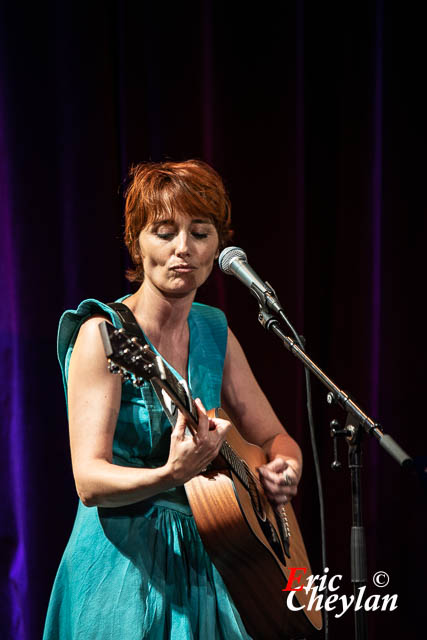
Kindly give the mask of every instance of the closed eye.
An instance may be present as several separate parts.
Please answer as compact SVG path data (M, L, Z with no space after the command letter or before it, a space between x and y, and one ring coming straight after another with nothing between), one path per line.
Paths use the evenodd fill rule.
M163 233L157 232L156 234L160 239L164 239L166 240L171 239L174 235L174 234L170 232L168 233Z

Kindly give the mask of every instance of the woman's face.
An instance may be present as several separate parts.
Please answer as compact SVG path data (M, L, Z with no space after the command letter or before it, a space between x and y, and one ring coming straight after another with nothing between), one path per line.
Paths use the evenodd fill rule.
M139 237L139 247L144 269L144 286L152 285L162 293L176 297L184 296L196 290L207 278L211 272L214 260L218 253L218 235L215 227L209 220L204 218L196 219L180 213L172 219L166 219L153 223L141 231Z

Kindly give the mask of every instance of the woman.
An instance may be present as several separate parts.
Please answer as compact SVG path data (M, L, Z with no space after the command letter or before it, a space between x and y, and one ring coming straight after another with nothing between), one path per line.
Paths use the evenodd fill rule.
M188 382L199 413L199 431L193 438L185 434L185 420L181 414L173 432L148 382L139 390L109 373L98 327L107 314L115 326L121 325L111 307L94 300L84 301L76 311L64 313L59 330L59 354L68 400L71 449L74 478L80 501L76 521L55 582L45 628L45 640L124 638L128 640L175 638L249 638L220 576L204 551L182 486L214 460L230 426L226 420L208 418L205 411L221 404L246 439L264 448L269 462L258 471L270 501L278 507L295 495L302 464L300 448L283 428L253 376L242 350L220 310L193 302L197 289L209 276L215 259L230 236L230 205L219 175L201 160L180 163L143 163L134 168L126 195L126 223L125 240L136 268L128 273L128 279L141 283L136 293L122 299L134 315L151 346L158 351L174 373Z

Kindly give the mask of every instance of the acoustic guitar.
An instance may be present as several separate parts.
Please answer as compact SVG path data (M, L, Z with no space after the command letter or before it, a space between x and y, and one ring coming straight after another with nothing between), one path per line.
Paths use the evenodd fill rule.
M266 498L256 469L267 461L263 450L258 446L248 443L232 425L217 457L208 468L185 484L188 500L203 543L214 564L222 576L247 630L254 640L277 640L305 638L322 627L321 611L309 610L310 590L306 585L311 572L303 540L292 506L288 503L277 512ZM190 433L197 432L197 411L185 381L177 379L160 357L146 344L142 345L138 338L104 321L99 324L110 371L121 375L140 388L146 379L150 381L172 425L176 422L179 410L185 415ZM291 587L306 586L293 594L293 611L286 606L289 591L285 591L292 568L306 568L300 583L294 582ZM223 409L212 409L207 415L228 419Z

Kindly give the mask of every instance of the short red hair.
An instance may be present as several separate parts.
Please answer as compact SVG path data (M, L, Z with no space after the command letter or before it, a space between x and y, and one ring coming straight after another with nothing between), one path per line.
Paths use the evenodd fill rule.
M230 226L231 222L230 213L231 205L222 180L218 173L205 162L198 160L188 160L182 162L140 163L132 167L129 174L130 182L125 192L125 243L129 251L135 267L127 271L126 277L131 281L142 282L144 278L142 262L140 257L138 240L140 232L147 226L163 218L173 218L176 214L183 213L195 218L209 218L217 230L220 250L227 244L232 234Z

